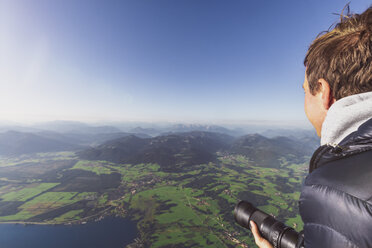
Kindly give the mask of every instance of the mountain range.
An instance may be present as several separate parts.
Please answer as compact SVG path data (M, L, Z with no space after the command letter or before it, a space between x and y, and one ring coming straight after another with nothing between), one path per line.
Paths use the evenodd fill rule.
M216 160L216 151L228 149L229 145L233 142L234 138L225 134L195 131L191 132L174 134L159 136L152 138L142 139L132 135L107 142L97 147L78 152L79 158L91 160L105 160L117 163L128 163L132 164L143 163L156 163L162 166L163 171L173 171L184 168L186 166L212 162Z
M297 139L280 136L272 138L268 138L258 134L252 134L243 136L235 140L235 141L229 150L230 153L243 155L249 158L257 165L268 167L280 167L280 158L285 158L290 161L296 163L302 163L304 156L310 156L317 147L319 142L317 139L312 140L304 139Z
M12 131L8 131L4 133L0 133L0 155L12 156L30 153L45 152L64 151L75 150L83 147L73 144L61 140L53 139L35 134L31 133L27 133Z
M100 133L96 134L78 133L61 133L50 131L44 131L31 133L29 132L8 131L0 134L0 155L11 156L15 156L23 154L45 152L68 151L75 151L84 149L101 144L109 140L132 135L137 135L142 138L146 138L151 137L145 134L134 134L122 132L116 133Z
M319 139L310 131L297 129L291 130L286 129L268 130L259 134L237 135L241 130L233 130L214 125L176 124L167 128L137 127L127 130L131 132L124 132L114 126L91 126L87 124L78 122L58 121L31 126L27 128L28 132L14 131L7 131L0 134L0 156L15 156L30 153L62 151L76 151L81 158L92 160L104 160L122 163L157 163L162 166L163 170L171 170L184 169L196 164L216 162L218 155L240 154L247 157L257 165L268 167L280 167L284 157L287 161L296 162L301 162L305 156L310 156L319 144ZM286 136L277 136L282 134Z
M247 135L237 138L225 134L209 132L193 131L194 132L179 133L166 135L143 139L137 137L133 135L109 141L96 147L81 151L77 153L82 159L93 160L105 160L117 163L137 164L140 163L158 163L164 171L174 171L188 169L189 166L205 163L217 161L217 151L224 155L235 154L244 155L257 165L268 167L280 167L283 158L291 161L300 163L305 161L305 157L311 155L316 146L299 140L282 137L278 137L270 139L258 134Z

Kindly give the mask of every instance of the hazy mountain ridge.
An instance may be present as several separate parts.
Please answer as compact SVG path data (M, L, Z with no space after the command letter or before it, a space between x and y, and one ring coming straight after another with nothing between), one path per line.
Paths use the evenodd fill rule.
M161 165L164 170L174 170L182 167L191 165L211 162L216 160L216 152L222 149L227 149L229 142L232 142L233 138L227 135L218 133L198 132L190 132L186 133L174 134L164 136L160 136L152 138L142 139L134 136L130 136L110 141L103 144L98 147L79 152L77 153L81 158L91 160L105 160L117 163L157 163Z
M226 154L240 154L248 157L258 165L270 167L280 167L280 159L284 157L294 162L300 162L304 156L310 156L319 144L319 139L311 130L292 129L269 129L259 134L253 134L236 136L244 129L229 129L221 126L213 125L189 124L175 124L167 126L139 127L126 129L132 132L123 132L117 127L108 125L94 126L85 123L66 121L53 121L24 128L30 132L14 132L0 133L0 155L17 155L27 153L58 151L74 151L83 150L80 154L84 157L97 160L102 159L112 161L129 163L156 162L166 167L176 164L177 166L211 162L215 161L217 150ZM87 149L91 147L96 147L96 149ZM17 125L17 129L23 129ZM25 137L20 140L20 136Z
M42 131L44 132L39 132L36 134L53 139L63 140L63 141L86 146L94 146L99 145L107 141L111 140L132 135L136 136L140 138L148 138L152 136L140 133L129 133L125 132L109 133L95 133L91 134L85 133L60 133L49 131Z
M48 131L48 132L67 133L93 134L104 133L118 133L123 131L121 129L114 126L106 125L92 125L81 122L71 121L64 121L58 120L60 121L55 121L39 123L31 125L11 124L0 125L0 132L12 131L25 132L32 132L32 133Z
M154 128L143 128L138 126L138 127L130 129L128 132L133 133L141 133L151 136L155 136L161 133L161 131Z
M235 141L230 150L231 153L243 155L249 158L253 161L258 165L268 167L280 167L280 159L284 157L285 158L293 162L302 163L304 156L310 156L314 150L312 146L308 144L306 140L302 141L280 136L272 138L268 138L258 134L254 134L250 135L246 135L239 138Z
M285 137L278 137L270 139L258 134L247 135L237 138L224 134L208 132L195 131L193 132L179 133L160 136L153 138L141 139L134 136L130 136L106 142L98 147L79 152L80 158L90 160L105 160L117 163L129 163L133 164L144 163L158 163L165 170L176 170L194 165L203 163L214 162L217 157L216 152L221 152L225 154L239 154L247 157L258 165L268 167L279 167L281 164L281 159L285 158L293 162L303 162L305 156L310 156L313 151L312 147L303 142Z
M210 132L227 134L233 136L237 136L242 135L242 133L236 129L234 130L226 128L221 126L215 125L211 125L191 124L175 124L170 128L169 132L177 133L186 132L198 131L205 132Z
M104 125L96 126L90 125L85 123L72 121L51 121L53 122L49 122L37 124L33 125L33 127L38 129L63 133L84 133L88 134L107 133L115 133L122 132L122 130L113 126Z
M60 151L69 151L83 148L81 146L61 141L40 136L36 134L30 133L25 133L13 131L9 131L4 133L0 133L0 155L17 155L29 153L45 152Z
M315 137L315 138L318 137L316 134L315 130L311 129L297 129L299 128L287 129L282 128L274 129L270 129L272 128L266 130L258 133L261 134L261 135L269 138L273 138L279 136L292 137L296 138Z
M209 132L223 133L226 134L233 136L239 136L245 133L241 130L237 129L231 129L216 125L191 124L173 124L160 128L161 127L155 128L144 128L140 126L138 126L134 128L128 130L128 132L137 133L142 133L147 134L154 137L157 136L163 136L175 133L183 133L196 131Z
M76 133L61 133L50 131L33 132L33 133L28 132L8 131L0 134L0 155L12 156L17 155L42 152L69 151L75 151L89 148L91 146L95 146L103 143L109 140L116 139L122 137L133 135L143 138L151 137L144 134L134 134L121 132L119 133L100 133L96 134Z
M236 137L242 136L247 134L258 133L266 137L271 138L278 136L295 137L302 138L311 136L316 137L315 132L309 129L304 129L293 127L289 127L270 125L270 123L254 124L227 125L203 124L188 124L180 123L176 124L168 123L152 123L122 122L90 123L91 124L77 121L70 121L59 120L55 121L43 122L30 125L31 124L26 124L7 122L0 122L0 132L3 132L12 130L22 132L34 132L49 131L61 133L83 133L87 134L108 133L117 133L121 132L146 134L152 137L165 134L196 131L215 132L224 133Z

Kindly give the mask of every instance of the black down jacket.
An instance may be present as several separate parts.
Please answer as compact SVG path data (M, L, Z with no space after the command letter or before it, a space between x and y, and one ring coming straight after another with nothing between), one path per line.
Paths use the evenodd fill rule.
M363 248L372 247L372 118L340 142L339 146L333 147L325 145L318 148L315 152L310 162L309 174L306 178L304 182L299 202L299 209L304 225L305 248L333 248L356 247Z

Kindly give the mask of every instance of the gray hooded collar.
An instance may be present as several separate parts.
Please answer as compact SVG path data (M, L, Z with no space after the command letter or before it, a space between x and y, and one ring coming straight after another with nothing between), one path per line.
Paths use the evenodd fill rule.
M372 92L363 93L349 96L341 99L337 101L331 106L323 123L321 133L321 145L330 145L334 147L338 145L345 137L357 130L359 126L371 118L372 118Z

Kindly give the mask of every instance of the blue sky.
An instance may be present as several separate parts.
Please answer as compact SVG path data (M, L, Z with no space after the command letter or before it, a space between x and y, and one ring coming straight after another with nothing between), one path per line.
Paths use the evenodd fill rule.
M221 123L258 121L307 123L303 110L303 91L301 87L304 75L303 58L310 43L320 31L326 30L340 18L332 13L340 13L347 1L318 1L298 0L294 1L202 0L146 0L101 1L87 0L83 1L69 0L0 0L0 119L5 120L29 122L61 119L87 121L141 121L206 122ZM355 0L350 5L353 12L362 12L372 3L367 1Z

